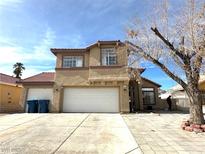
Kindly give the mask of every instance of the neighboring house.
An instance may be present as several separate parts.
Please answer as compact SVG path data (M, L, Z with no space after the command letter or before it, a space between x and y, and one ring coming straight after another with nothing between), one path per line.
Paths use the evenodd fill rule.
M170 89L168 93L170 93L174 102L176 103L176 106L178 110L187 111L189 111L189 100L187 95L183 88L178 84L177 85L171 88ZM199 86L199 88L201 91L203 103L205 106L205 75L200 75Z
M7 113L22 112L23 110L20 105L19 103L22 89L23 88L16 83L16 82L20 80L16 78L2 73L0 73L0 112L3 113Z
M128 53L124 43L120 41L98 41L98 42L85 48L54 48L50 50L56 57L56 64L55 73L42 73L23 80L22 83L24 88L23 90L21 103L25 106L26 100L37 99L48 99L51 101L50 106L50 111L53 112L130 112L130 90L131 80L129 74L129 70L127 66L128 60ZM138 82L138 80L133 81L135 84L137 92L137 98L135 98L135 104L131 107L142 111L147 105L154 106L157 104L158 97L158 93L157 89L159 85L147 79L143 79L144 82ZM143 103L142 92L144 95L144 105Z

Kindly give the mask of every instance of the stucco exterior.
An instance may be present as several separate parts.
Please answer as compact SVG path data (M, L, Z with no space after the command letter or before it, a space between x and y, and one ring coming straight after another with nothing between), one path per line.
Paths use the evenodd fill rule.
M160 110L164 109L166 104L164 104L159 97L158 91L160 86L160 85L157 84L151 81L144 78L142 78L141 83L141 87L144 88L154 88L154 94L155 100L155 104L149 105L144 104L143 101L143 97L144 96L139 96L142 97L141 100L141 106L142 104L143 102L143 110L146 110L148 106L152 106L152 109L155 110ZM140 94L142 95L142 93Z
M21 87L17 85L5 83L0 83L0 112L6 113L21 112L23 111L23 109L20 105L19 103L20 99L20 96L22 91L22 87Z
M56 73L54 81L55 81L54 90L54 98L53 102L54 106L54 112L61 112L62 110L63 94L64 88L75 87L119 87L119 100L120 112L129 112L129 90L128 88L129 84L129 80L127 70L127 51L125 46L117 44L120 42L110 43L101 45L100 43L93 46L86 50L82 49L76 50L61 50L59 49L57 54L55 54L57 58L56 61ZM101 48L105 48L107 47L114 47L116 51L117 55L117 64L114 66L101 66ZM62 68L62 62L63 56L70 56L68 55L77 56L83 56L83 67L77 68Z

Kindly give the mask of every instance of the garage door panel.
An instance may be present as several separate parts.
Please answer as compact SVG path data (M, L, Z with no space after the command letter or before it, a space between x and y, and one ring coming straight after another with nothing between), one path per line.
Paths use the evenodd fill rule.
M52 103L53 99L53 89L51 88L29 88L28 91L27 100L36 100L45 99L50 100L49 105L50 103L49 107ZM26 113L28 110L28 106L26 103L25 109Z
M29 88L28 93L27 100L40 99L47 99L51 101L52 101L53 95L53 90L50 88Z
M118 88L65 88L64 93L63 112L119 112L119 93Z

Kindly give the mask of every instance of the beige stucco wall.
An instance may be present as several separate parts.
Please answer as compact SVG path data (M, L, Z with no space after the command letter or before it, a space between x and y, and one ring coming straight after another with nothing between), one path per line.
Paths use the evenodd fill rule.
M158 86L143 79L142 78L141 84L142 82L142 88L154 88L155 100L156 104L151 105L147 105L143 104L143 105L143 109L147 109L147 106L153 106L151 107L155 110L161 110L165 108L163 107L165 107L163 102L160 100L158 92L158 88L159 88ZM143 99L142 98L142 103L143 103Z
M128 79L128 75L126 67L112 68L106 67L108 68L93 68L89 70L89 78L100 78L104 79L102 78L117 77L127 77Z
M20 99L20 96L22 91L22 87L21 87L17 85L7 84L2 84L4 83L0 84L0 112L9 113L22 112L23 110L20 105L19 103Z
M89 70L87 69L80 69L82 70L78 69L71 70L67 69L69 70L56 70L56 72L55 83L60 86L83 86L88 85Z
M66 86L66 88L73 87L117 87L119 88L120 112L129 112L129 105L128 100L129 98L128 81L95 81L89 82L88 78L89 76L88 70L78 70L76 73L76 70L72 70L66 71L59 70L57 71L56 72L56 76L54 88L54 98L53 102L55 109L52 110L56 112L60 112L62 111L63 95L63 91Z
M89 66L100 66L101 62L100 58L101 54L100 51L100 47L96 47L98 46L95 47L91 49L90 48L90 53Z

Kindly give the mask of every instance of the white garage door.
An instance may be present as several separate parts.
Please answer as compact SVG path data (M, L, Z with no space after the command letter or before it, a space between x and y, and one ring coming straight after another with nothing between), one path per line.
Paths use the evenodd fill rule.
M63 111L64 112L119 112L119 92L118 88L65 88L64 91Z
M53 89L51 88L29 88L28 93L27 100L31 100L38 99L36 100L43 99L47 99L51 101L49 102L52 102L53 96Z

